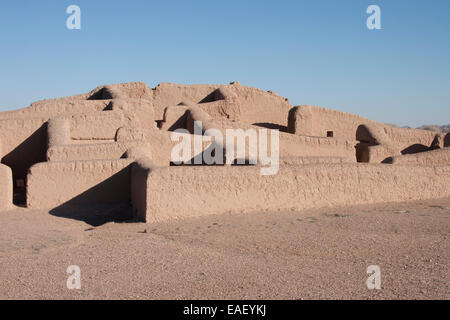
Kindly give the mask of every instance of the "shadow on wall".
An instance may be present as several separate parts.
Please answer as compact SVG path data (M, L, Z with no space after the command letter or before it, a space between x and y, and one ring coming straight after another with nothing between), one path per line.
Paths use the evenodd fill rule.
M253 125L269 129L273 130L277 129L281 132L288 132L288 130L287 126L280 125L272 123L253 123Z
M355 147L356 151L356 162L367 163L370 161L369 151L369 147L374 146L378 144L378 142L372 135L365 125L358 125L355 136L358 142Z
M447 133L445 137L444 138L444 147L450 147L450 133Z
M12 169L14 179L25 179L29 168L34 164L46 161L47 137L47 126L45 123L37 130L13 150L2 158L2 163L8 166Z
M389 157L385 159L380 163L385 164L392 164L393 162L393 157Z
M55 216L82 221L92 226L99 226L109 222L120 222L131 221L133 214L131 204L131 178L130 173L131 167L127 167L114 175L61 205L51 210L49 213Z
M418 153L425 152L429 151L431 149L429 147L422 144L414 144L402 150L401 153L402 155L409 154L414 154Z
M106 88L101 88L101 89L91 95L87 100L106 100L113 99L111 92Z
M174 131L178 129L185 129L187 126L186 121L187 123L188 114L187 110L170 128L168 128L168 131ZM161 128L160 126L159 128Z
M1 160L2 163L8 166L12 169L13 176L14 196L14 203L17 205L21 205L25 203L25 194L26 176L30 167L37 163L46 161L47 137L47 125L43 124L42 126L27 138L13 150L4 156Z
M200 103L208 103L217 101L221 100L225 100L225 97L221 89L216 89L211 93L199 102Z

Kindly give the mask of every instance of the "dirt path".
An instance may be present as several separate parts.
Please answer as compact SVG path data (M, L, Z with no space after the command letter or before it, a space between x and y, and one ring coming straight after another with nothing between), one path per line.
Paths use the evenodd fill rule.
M450 299L450 198L430 201L301 211L267 212L213 216L149 225L138 223L107 223L95 228L79 220L52 216L47 212L18 209L0 213L0 299L22 298L69 299L141 298L146 299L330 299L339 298L386 299ZM381 290L368 290L365 283L368 276L366 270L369 265L378 265L381 270ZM69 265L78 265L81 270L81 290L67 290L66 283L68 276L66 270Z

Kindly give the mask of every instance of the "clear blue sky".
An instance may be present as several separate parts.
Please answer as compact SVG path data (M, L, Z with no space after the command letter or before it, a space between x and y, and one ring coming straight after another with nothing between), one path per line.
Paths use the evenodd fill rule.
M1 0L0 5L0 111L27 106L37 100L86 92L101 84L135 81L144 81L152 87L161 82L190 83L228 83L233 81L267 90L272 90L290 99L292 104L313 104L354 113L380 121L412 126L450 123L450 0L369 0L294 0L290 1L240 0L158 0L94 0ZM67 30L66 25L66 8L72 4L81 6L82 30ZM380 5L382 30L368 30L366 26L366 8L371 4Z

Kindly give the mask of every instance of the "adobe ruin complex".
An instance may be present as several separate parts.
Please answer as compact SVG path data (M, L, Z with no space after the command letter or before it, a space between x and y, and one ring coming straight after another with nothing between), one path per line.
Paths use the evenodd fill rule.
M69 206L88 206L100 204L125 204L131 206L137 220L155 222L175 218L240 211L277 210L426 199L450 196L450 136L423 130L395 128L355 115L314 106L291 106L288 100L270 91L266 92L234 82L228 85L182 85L163 83L152 89L144 83L130 83L102 86L88 93L63 98L39 101L23 109L0 113L0 210L7 210L18 204L30 208L52 210ZM194 121L203 121L204 128L279 129L279 170L275 175L264 176L259 173L259 165L189 165L175 166L171 161L171 151L176 143L171 140L171 132L184 127L193 135ZM209 146L202 144L202 152Z

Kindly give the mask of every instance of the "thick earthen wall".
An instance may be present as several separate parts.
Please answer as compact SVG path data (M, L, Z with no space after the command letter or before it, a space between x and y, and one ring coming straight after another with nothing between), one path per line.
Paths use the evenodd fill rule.
M148 222L154 222L180 218L246 211L301 209L307 208L417 200L450 196L448 185L450 181L450 166L427 167L409 166L392 166L380 164L334 164L291 166L281 167L278 173L272 176L261 176L258 167L191 167L155 168L135 163L132 170L132 180L139 179L131 190L140 194L131 197L140 205L135 207L135 216ZM146 189L146 194L141 190Z
M119 160L74 161L60 162L48 162L36 164L30 168L27 178L27 207L32 208L40 208L50 209L55 208L64 204L83 205L128 202L130 199L130 165L133 160L125 159Z

